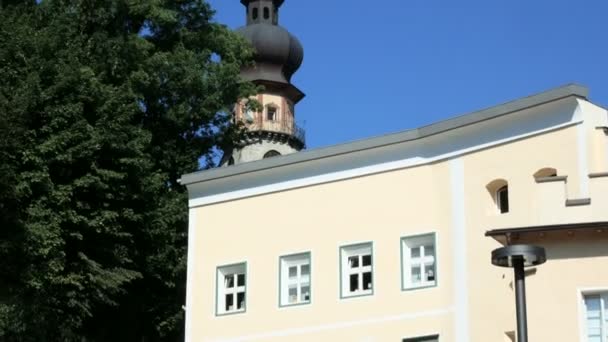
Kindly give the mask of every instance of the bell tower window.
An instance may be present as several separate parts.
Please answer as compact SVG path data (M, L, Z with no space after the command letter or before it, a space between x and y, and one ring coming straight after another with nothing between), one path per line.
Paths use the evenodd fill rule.
M257 20L257 19L259 15L259 10L256 6L256 8L253 8L252 13L252 18L253 20Z
M270 18L270 9L268 7L264 7L264 19L267 20Z
M278 152L279 151L274 150L271 150L264 154L263 159L265 159L278 156L282 155Z
M277 108L275 107L270 106L268 107L267 108L267 120L270 121L275 121L278 119L277 116Z

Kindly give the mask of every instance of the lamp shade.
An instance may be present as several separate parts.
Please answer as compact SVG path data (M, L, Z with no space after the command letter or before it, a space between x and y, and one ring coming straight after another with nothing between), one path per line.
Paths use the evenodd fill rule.
M542 247L531 245L511 245L496 249L491 253L492 259L492 264L501 267L514 267L514 261L523 260L523 267L537 266L546 262L546 253L544 248Z

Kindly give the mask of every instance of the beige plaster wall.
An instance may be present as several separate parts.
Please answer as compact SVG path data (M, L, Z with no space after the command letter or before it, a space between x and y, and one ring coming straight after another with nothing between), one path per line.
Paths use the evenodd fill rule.
M464 166L464 216L466 223L465 254L455 256L454 224L450 167L448 161L221 203L192 209L196 216L195 258L190 286L194 287L191 307L193 342L249 336L248 340L271 341L398 341L402 338L437 332L441 334L441 341L454 341L456 302L455 281L463 276L468 290L467 320L471 341L505 341L505 332L515 330L511 271L490 265L490 252L501 245L484 235L487 230L507 227L530 226L555 223L608 220L608 191L594 189L608 189L608 178L589 179L592 202L589 206L566 208L565 200L580 196L580 183L587 175L580 174L577 125L556 131L483 150L460 157ZM607 261L605 255L576 257L588 248L588 240L561 240L548 244L551 260L529 279L531 341L576 341L579 331L575 290L582 286L608 286L608 272L598 277L597 270L605 267ZM400 282L400 237L429 232L437 232L438 287L402 292ZM374 250L374 295L340 300L338 255L340 245L372 241ZM299 252L312 252L312 305L278 308L278 256ZM215 278L217 266L245 261L248 266L247 313L220 317L215 316ZM499 177L508 181L511 211L507 214L499 215L485 185ZM559 174L568 176L567 183L536 183L532 175L545 166L556 168ZM454 257L465 258L467 274L454 274ZM608 249L607 240L593 241L595 251ZM546 311L552 311L549 318L538 318ZM570 257L555 257L569 253ZM603 147L593 146L601 152Z
M582 307L581 302L581 293L588 289L603 289L608 292L608 271L606 271L608 263L608 230L602 233L592 232L583 234L579 232L573 236L565 236L558 238L539 238L525 242L543 245L546 249L548 261L540 267L536 267L536 272L527 277L528 303L528 312L530 324L529 337L530 341L579 341L581 330L580 320Z
M408 319L407 315L414 315L420 312L445 312L450 310L453 302L450 234L448 218L433 213L446 211L449 204L442 194L446 185L435 181L448 179L446 165L422 167L401 172L383 174L384 182L379 182L373 177L366 177L252 198L197 209L198 225L196 245L198 253L195 269L193 310L195 336L226 337L237 335L263 334L280 330L343 324L372 319L379 323L370 325L396 336L416 335L421 329L420 320ZM402 292L400 279L400 237L437 231L438 249L438 286L434 288ZM374 295L365 297L340 299L338 254L340 246L365 241L373 241L374 255ZM278 308L278 256L307 251L312 252L312 305L284 308ZM247 313L215 318L215 266L247 260L249 276ZM424 320L445 320L449 314L440 313ZM337 329L330 334L351 334L351 327ZM415 193L421 183L425 183L428 191ZM445 325L428 324L438 330L446 330ZM232 331L235 326L239 326L239 334Z

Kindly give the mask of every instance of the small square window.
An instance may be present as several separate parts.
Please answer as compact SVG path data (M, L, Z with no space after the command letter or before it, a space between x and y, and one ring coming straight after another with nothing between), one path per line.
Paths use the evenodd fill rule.
M246 304L246 289L245 285L246 273L246 266L245 262L240 264L218 267L217 272L217 307L216 305L218 315L229 314L233 313L244 312Z
M418 236L401 238L402 258L402 289L409 289L423 287L436 286L436 242L435 233Z
M280 306L284 306L310 303L311 297L311 263L310 252L301 254L286 256L280 258L280 267L279 271L280 283Z
M372 243L365 243L356 245L342 247L340 250L341 256L341 297L347 297L365 295L369 295L373 293L373 268Z

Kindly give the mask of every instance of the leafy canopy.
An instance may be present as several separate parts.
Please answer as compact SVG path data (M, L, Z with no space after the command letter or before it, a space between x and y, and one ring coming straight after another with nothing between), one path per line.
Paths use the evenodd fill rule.
M212 21L213 11L204 0L0 0L0 203L0 341L143 341L178 340L182 334L187 236L187 195L177 181L181 174L213 166L218 148L230 143L240 131L230 124L230 109L236 99L253 95L255 88L239 80L240 68L251 60L251 51L247 44L227 28Z

